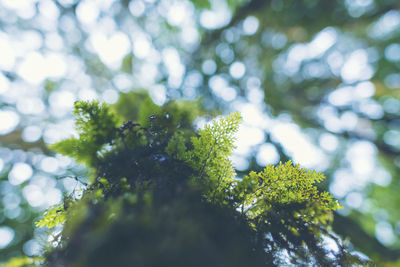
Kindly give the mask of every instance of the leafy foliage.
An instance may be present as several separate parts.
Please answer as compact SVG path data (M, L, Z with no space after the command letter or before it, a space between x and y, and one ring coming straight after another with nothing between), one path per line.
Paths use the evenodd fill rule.
M284 164L281 163L277 166L268 166L260 173L252 172L234 185L233 196L237 209L248 218L250 224L259 231L263 229L268 237L266 243L267 251L272 254L278 254L278 250L284 248L291 255L292 263L300 264L311 261L307 253L314 254L315 264L323 266L327 264L348 265L347 259L343 259L341 255L336 255L336 261L331 262L325 257L330 253L335 255L335 253L315 246L322 241L321 237L328 233L324 227L332 220L332 211L341 207L328 192L319 192L314 184L323 180L324 176L320 173L300 168L299 164L295 166L289 161ZM303 251L300 247L308 247L308 252Z
M112 88L126 92L144 85L164 84L168 97L192 99L199 96L206 100L202 103L209 108L222 107L236 108L238 103L246 102L266 108L262 115L279 122L283 118L302 127L308 138L324 149L326 136L338 140L340 145L334 150L325 151L329 159L324 162L326 178L322 188L335 188L343 171L351 174L354 157L348 155L356 144L367 144L374 148L372 170L368 172L369 178L363 175L364 186L346 186L346 190L337 196L345 198L353 192L363 195L362 209L346 206L346 216L335 213L338 218L333 225L336 232L349 237L354 246L375 259L397 262L400 256L400 236L398 231L393 231L392 244L381 243L375 230L378 223L383 223L395 230L400 219L400 183L399 130L398 115L400 106L398 45L400 30L394 21L399 21L399 0L361 1L336 1L288 0L284 1L242 0L213 1L203 0L178 0L176 5L168 5L166 1L145 1L145 7L136 0L112 1L92 1L93 10L97 10L89 28L80 15L88 1L68 1L56 0L27 5L2 4L5 16L0 17L4 42L13 48L6 58L0 77L3 90L2 107L19 113L20 122L14 131L0 136L2 146L7 148L1 153L4 164L1 175L2 199L17 195L22 201L4 201L0 205L2 225L10 227L18 234L8 246L0 251L1 260L23 254L23 244L38 236L33 232L32 223L41 211L31 205L22 192L34 179L15 187L8 182L8 174L16 161L25 158L35 174L43 171L38 164L31 164L32 153L39 157L55 155L45 147L49 141L46 131L70 118L57 100L65 93L82 96L80 90L89 85L100 95ZM123 64L109 64L109 58L88 43L95 32L98 37L99 31L106 38L115 35L135 39L140 35L149 43L150 51L145 58L134 49L125 49ZM25 75L17 65L31 59L30 52L36 57L50 55L62 60L54 73L51 68L44 68L39 75ZM293 157L268 129L264 129L267 142L275 146L283 163ZM210 81L222 80L237 96L233 102L211 89ZM15 37L28 36L29 41L33 32L39 41L29 49L13 45ZM26 128L31 125L42 127L44 135L35 142L26 141ZM176 54L183 67L169 69L164 59L168 50ZM257 164L254 146L247 170L241 170L240 175L246 174L251 170L259 171L264 167ZM244 63L245 71L241 78L232 77L232 63ZM219 20L222 24L212 26L203 19L224 9ZM350 68L355 76L346 71L356 57L364 63L356 65L356 69ZM206 62L215 64L215 72L205 70ZM177 6L186 16L170 17L175 14ZM133 121L148 124L147 116L143 116L144 123L135 115ZM134 110L137 106L127 105L125 111ZM62 183L57 183L58 189L63 190ZM28 86L38 90L24 90ZM20 42L27 45L32 42Z
M43 214L43 218L34 224L38 227L43 227L45 226L50 229L61 224L66 220L63 206L59 205L57 205L49 209Z
M224 118L222 118L209 125L206 125L205 129L199 131L198 137L192 137L191 141L193 149L187 152L183 157L184 161L191 167L199 172L197 179L206 186L206 198L214 202L218 199L219 204L226 201L227 193L233 181L235 175L235 171L228 157L231 156L234 145L234 134L238 129L241 118L239 113L234 113Z
M76 103L77 127L87 147L96 148L86 162L96 171L96 178L87 188L81 198L64 205L64 212L59 206L49 210L37 225L50 228L66 219L59 243L45 254L45 261L47 266L132 266L267 266L285 264L290 262L302 265L310 263L319 266L335 265L346 266L363 262L348 252L340 240L328 231L332 211L340 207L328 192L319 192L315 185L325 177L321 174L294 166L289 162L276 167L268 166L260 173L252 172L241 179L236 179L234 169L229 159L234 147L234 135L240 124L241 116L237 112L214 121L192 137L182 134L190 128L172 129L170 124L174 122L172 113L167 117L161 114L149 116L148 128L129 121L118 128L108 127L106 135L96 134L103 116L110 122L118 121L115 116L111 119L107 107L99 103ZM323 243L324 237L333 239L337 244L338 251L326 249ZM80 151L67 151L63 141L53 147L74 156ZM100 117L90 115L102 109ZM102 149L104 145L108 146L107 150Z
M336 200L333 200L331 195L327 192L320 193L314 184L322 181L325 177L321 173L300 168L300 165L293 166L291 160L284 164L280 163L277 167L273 166L267 166L262 172L258 173L252 172L241 180L235 187L235 196L238 197L237 203L241 203L242 212L251 217L255 217L268 211L274 204L289 205L295 203L305 203L306 209L299 211L299 217L302 217L305 222L325 224L331 217L330 211L336 210L341 207Z
M115 128L117 121L110 108L104 104L100 104L96 102L86 102L83 101L75 103L74 115L76 119L76 129L79 135L78 138L73 137L54 144L51 148L64 155L67 155L73 157L78 161L90 165L96 162L97 158L97 153L102 150L102 146L113 139L116 133Z

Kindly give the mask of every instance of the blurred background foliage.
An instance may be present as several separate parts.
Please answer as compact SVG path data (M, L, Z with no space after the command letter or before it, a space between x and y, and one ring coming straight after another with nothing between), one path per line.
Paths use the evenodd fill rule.
M69 158L54 153L46 146L75 134L72 110L74 101L96 99L113 105L127 117L140 119L140 105L148 105L149 112L161 110L159 106L173 99L194 100L202 109L176 106L176 110L183 108L183 116L189 116L187 110L195 110L201 116L195 121L196 127L202 126L215 113L241 112L245 121L239 131L236 151L232 159L239 174L291 159L305 167L321 171L329 177L323 186L337 198L345 208L335 215L334 230L340 235L348 238L355 248L377 261L397 263L400 256L400 111L400 6L399 0L341 0L327 1L305 0L88 0L0 0L0 260L22 255L34 256L40 253L40 245L46 235L43 229L35 229L33 223L47 207L59 203L63 197L81 186L78 180L63 177L69 175L84 176L86 170Z

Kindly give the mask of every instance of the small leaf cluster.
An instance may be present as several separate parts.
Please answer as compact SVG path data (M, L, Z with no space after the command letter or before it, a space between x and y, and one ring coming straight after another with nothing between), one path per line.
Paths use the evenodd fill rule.
M237 132L241 119L240 113L233 113L224 118L217 120L210 124L206 125L204 129L199 130L198 135L191 138L191 145L193 149L186 151L184 137L178 134L174 136L169 143L166 151L170 154L176 153L177 158L186 162L191 167L199 173L195 178L196 182L205 187L205 197L214 202L218 199L218 203L226 202L227 193L236 173L229 158L232 154L235 139L234 134ZM177 149L174 152L173 148Z
M284 164L281 163L277 166L266 166L264 170L258 173L252 172L248 175L244 176L242 180L235 185L234 193L237 202L243 213L252 218L269 211L275 204L287 205L295 203L304 203L306 208L300 211L298 216L303 218L304 222L325 224L331 217L331 211L342 208L329 192L320 192L315 184L320 182L325 179L324 175L313 170L309 170L302 168L298 165L293 166L292 162L289 161Z
M289 256L291 263L300 265L310 262L319 266L348 266L355 258L345 252L345 247L336 239L337 244L340 249L339 254L333 251L325 250L322 245L324 236L334 238L327 230L332 218L332 211L341 208L338 202L327 192L319 192L315 184L326 178L322 174L315 171L305 169L289 161L284 164L280 163L276 166L266 166L264 170L258 173L252 172L236 183L233 189L234 204L243 216L247 217L250 225L258 231L264 232L267 237L265 241L265 246L270 255L279 255L283 249ZM273 261L280 262L277 258Z
M74 115L76 119L76 129L78 133L78 137L72 137L52 145L51 148L62 154L70 156L74 158L78 161L89 165L89 166L95 163L97 159L97 153L102 150L103 145L111 141L115 137L116 133L115 129L118 122L117 117L112 113L111 109L104 104L100 104L97 102L92 102L81 101L75 102L74 109Z
M36 227L45 227L45 226L50 229L54 227L62 224L65 220L66 219L63 205L56 205L51 208L50 208L43 214L43 218L35 223Z

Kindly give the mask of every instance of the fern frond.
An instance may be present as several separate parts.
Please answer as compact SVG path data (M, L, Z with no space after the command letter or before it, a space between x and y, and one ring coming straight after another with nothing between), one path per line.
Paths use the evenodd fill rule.
M65 213L63 205L56 205L51 208L50 208L44 213L43 218L35 223L36 227L46 227L50 229L56 226L60 225L66 220Z
M233 113L225 117L214 121L198 132L198 137L193 137L191 140L193 149L186 153L184 159L191 167L199 172L198 180L206 185L209 189L206 195L210 200L214 201L218 198L220 203L226 196L225 192L230 186L236 173L229 158L232 154L234 148L235 134L238 130L241 119L241 115L238 113Z

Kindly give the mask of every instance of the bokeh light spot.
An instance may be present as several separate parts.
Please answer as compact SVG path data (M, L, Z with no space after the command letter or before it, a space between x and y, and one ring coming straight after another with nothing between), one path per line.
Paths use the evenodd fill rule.
M355 209L360 208L362 204L363 200L363 196L358 192L350 192L346 197L346 201L345 199L347 206L348 206Z
M39 84L45 79L46 75L43 67L37 67L40 66L44 66L45 62L44 57L40 54L36 52L32 52L25 56L23 62L18 66L17 73L25 80L30 83L35 84Z
M97 19L100 13L100 11L95 1L80 1L80 2L76 9L76 15L79 21L83 24L90 24L94 23Z
M384 53L386 58L390 61L394 62L399 61L400 61L400 44L392 44L388 46L387 46Z
M39 114L43 112L45 108L45 107L42 101L39 97L22 97L18 99L16 107L17 107L18 111L22 113L23 114Z
M257 145L263 142L265 137L264 132L258 128L241 125L239 128L237 135L237 139L235 142L236 147L235 151L238 155L247 156L250 152L253 146Z
M90 42L94 49L97 53L102 61L110 67L115 68L119 67L121 61L125 55L129 52L131 45L130 41L126 34L121 32L114 32L108 39L103 33L97 32L90 36Z
M3 110L5 111L0 111L0 135L8 134L9 133L13 131L19 123L20 119L17 113L13 111L9 110Z
M30 165L27 165L29 164L19 162L14 164L8 176L9 182L13 185L18 185L24 182L30 178L32 177L33 171Z
M190 10L187 9L183 3L185 2L180 2L176 3L169 8L167 15L167 20L169 24L173 26L177 26L181 25L185 18L185 16L190 16Z
M49 98L50 105L53 110L58 110L66 112L66 111L70 111L72 108L74 103L75 97L73 93L68 91L58 91L51 93L51 94Z
M117 102L119 97L118 93L117 91L112 89L107 89L109 90L104 91L102 95L102 99L107 103L109 104L113 104Z
M38 126L33 125L31 126L25 127L22 133L22 137L25 142L34 142L38 141L41 137L42 133L42 129Z
M366 50L360 49L353 52L348 58L345 62L341 70L341 76L344 81L348 83L352 83L363 80L367 80L371 78L374 72L373 68L368 63L368 55Z
M259 22L257 18L253 16L248 16L243 22L243 30L246 35L252 35L256 33L258 29L259 25Z
M15 234L14 230L11 228L7 226L0 226L0 249L2 249L8 246L14 238Z
M24 244L23 249L24 253L29 256L35 256L39 255L41 251L41 247L39 243L36 240L32 239L31 239Z
M0 32L0 59L1 57L0 64L0 69L10 71L13 69L15 62L15 51L9 38L5 33Z
M215 95L221 98L226 101L231 101L235 99L237 94L235 89L229 86L228 87L228 82L221 76L213 76L209 81L209 85Z
M202 65L202 69L203 73L207 75L211 75L214 74L217 68L215 61L209 59L209 60L204 61Z
M396 10L392 9L386 13L372 26L370 31L370 35L375 38L385 38L391 35L393 31L399 28L400 26L400 12Z
M273 145L269 143L265 143L267 144L263 144L259 147L256 159L258 164L261 166L265 166L271 164L275 164L279 162L280 157L278 152L274 145Z
M56 173L58 169L58 160L52 157L45 157L41 160L40 167L41 169L46 172L51 173Z
M2 172L4 167L4 160L0 158L0 172Z
M134 1L130 1L129 6L129 10L133 16L139 17L140 16L144 13L145 9L145 7L144 3L140 0L136 0Z
M372 97L375 93L375 86L372 82L368 81L364 81L366 82L362 82L356 85L354 92L355 99L356 98L367 98Z
M394 130L390 130L384 133L383 139L385 143L395 147L400 147L400 131Z
M339 142L337 137L333 135L328 133L323 133L325 134L321 134L319 139L319 143L322 148L327 151L332 152L336 150L339 144Z
M384 80L385 85L391 89L399 89L400 87L400 74L394 73L387 75Z
M239 170L240 171L246 170L248 168L249 164L248 159L247 161L246 157L241 156L237 155L233 155L231 158L232 163L235 169Z
M0 94L3 94L8 91L9 87L10 87L10 83L8 79L1 73L0 74ZM1 59L1 54L0 57ZM1 52L1 48L0 50Z
M385 186L383 187L390 185L391 181L392 181L392 177L391 173L385 170L386 169L379 168L375 173L373 177L373 182L378 185L381 186Z
M232 63L229 69L229 72L232 77L236 79L239 79L243 77L245 73L246 69L244 64L241 62L237 62L239 61Z
M133 41L133 52L136 57L142 59L146 58L149 54L151 49L151 44L148 37L143 35L138 35L140 36L136 36Z
M302 133L297 125L292 123L279 123L273 126L271 133L272 133L273 140L277 141L282 144L287 153L292 156L295 163L301 164L305 167L310 168L318 168L320 171L324 167L327 161L323 153L309 141L307 137Z
M165 86L161 85L157 85L152 87L151 87L149 91L150 96L154 102L154 103L158 105L162 105L164 104L166 100L167 92Z
M28 185L23 188L23 194L25 198L32 207L38 207L42 205L44 203L45 199L40 187L36 185Z
M90 88L86 88L79 91L78 96L79 100L88 101L93 101L98 100L98 96L95 90L94 90Z
M60 190L56 188L52 188L48 190L45 195L47 204L47 206L50 206L55 205L60 203L62 199L62 194Z
M216 9L212 10L206 10L201 12L200 17L200 22L201 26L205 28L210 30L219 28L224 26L229 23L229 22L231 18L231 13L225 2L221 1L215 1L216 5L218 5Z
M386 245L390 245L394 243L396 239L394 235L393 228L391 224L385 221L379 221L375 226L375 233L376 237L382 244Z

